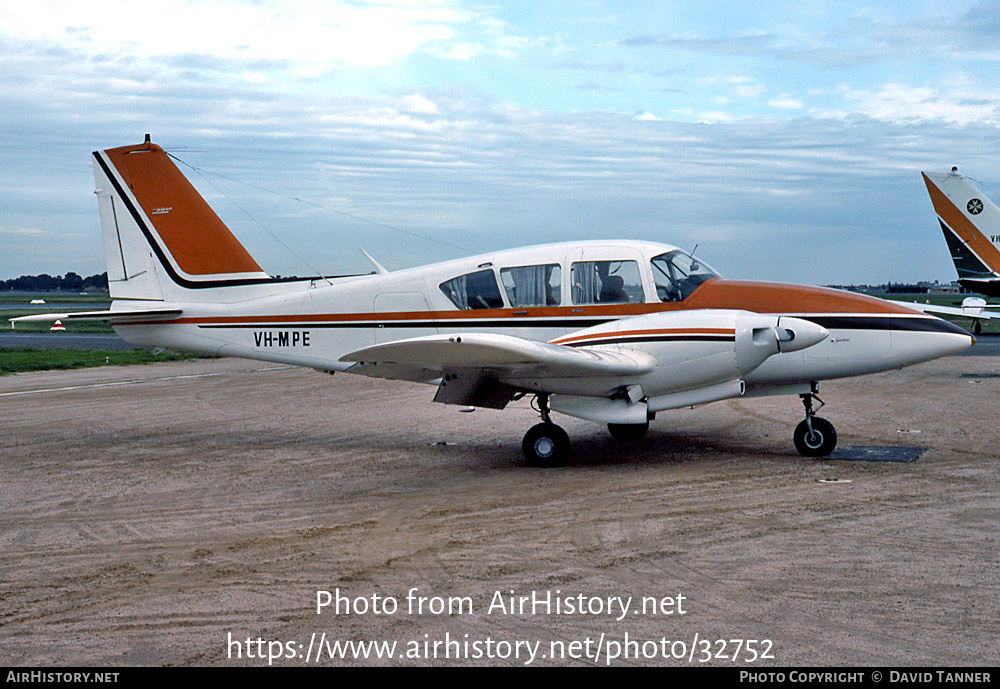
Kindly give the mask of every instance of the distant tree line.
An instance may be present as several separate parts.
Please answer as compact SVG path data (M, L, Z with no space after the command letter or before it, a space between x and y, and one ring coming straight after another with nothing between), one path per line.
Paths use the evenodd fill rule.
M826 285L828 287L856 292L883 294L882 293L896 294L900 293L911 294L940 293L945 290L952 289L960 293L973 293L968 290L953 283L945 284L934 282L921 281L916 283L895 283L891 282L875 285L838 285L834 284Z
M108 278L106 272L84 278L74 272L69 272L62 276L51 276L47 274L24 276L8 280L0 280L0 290L9 291L13 290L22 291L56 291L95 292L108 290Z

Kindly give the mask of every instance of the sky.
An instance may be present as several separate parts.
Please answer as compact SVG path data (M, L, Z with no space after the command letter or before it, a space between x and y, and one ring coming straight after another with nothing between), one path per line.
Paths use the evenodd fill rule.
M99 273L105 269L90 152L140 142L145 133L184 162L182 169L267 272L275 275L368 272L361 246L391 270L515 246L582 239L646 239L697 250L699 257L727 277L821 284L956 279L918 171L943 171L956 164L1000 202L1000 2L622 2L395 0L376 2L98 0L92 3L0 0L0 279L29 274Z

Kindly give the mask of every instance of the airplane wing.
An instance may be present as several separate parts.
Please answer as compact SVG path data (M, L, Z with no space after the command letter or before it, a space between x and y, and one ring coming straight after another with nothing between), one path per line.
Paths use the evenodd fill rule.
M956 307L941 306L914 302L892 301L890 303L901 305L927 313L947 315L966 318L987 320L994 319L1000 319L1000 312L990 311L984 309L989 306L996 307L1000 305L981 304L967 305Z
M71 320L109 320L112 325L119 324L125 324L139 320L164 320L174 318L182 313L182 309L149 309L147 310L112 311L92 311L59 313L33 314L9 319L13 330L15 322L49 322Z
M356 363L349 371L374 377L397 378L425 382L440 381L435 401L502 409L520 389L509 384L522 378L526 381L542 378L565 378L589 376L625 376L646 374L656 367L655 358L638 351L599 352L561 345L538 342L500 334L470 333L419 337L368 347L343 356L339 360Z

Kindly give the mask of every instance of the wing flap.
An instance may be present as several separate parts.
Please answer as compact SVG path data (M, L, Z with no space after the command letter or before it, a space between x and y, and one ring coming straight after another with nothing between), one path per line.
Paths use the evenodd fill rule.
M986 320L995 319L1000 319L1000 312L984 310L984 306L974 306L952 307L918 303L914 302L892 301L892 303L904 306L926 313L948 315L952 316Z

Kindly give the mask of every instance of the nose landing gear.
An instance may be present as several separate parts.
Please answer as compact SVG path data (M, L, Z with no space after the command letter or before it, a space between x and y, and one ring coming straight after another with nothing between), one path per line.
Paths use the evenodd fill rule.
M799 395L805 408L806 418L798 424L793 435L793 440L796 448L801 455L808 457L825 457L832 453L837 443L837 435L834 426L826 419L816 416L816 412L824 406L824 402L817 395L818 385L813 383L811 392ZM812 406L812 399L819 401L819 406L814 410Z
M522 442L522 449L528 466L547 467L563 466L568 458L570 442L567 433L559 426L551 422L548 403L548 395L544 393L537 395L538 409L543 421L529 429Z

